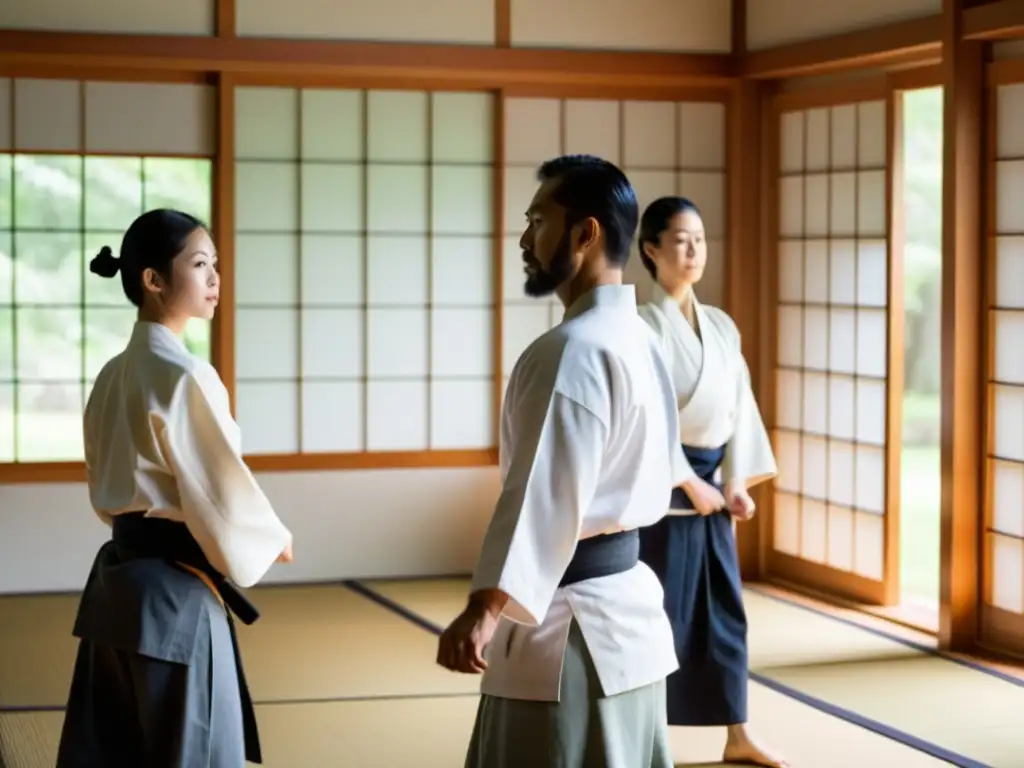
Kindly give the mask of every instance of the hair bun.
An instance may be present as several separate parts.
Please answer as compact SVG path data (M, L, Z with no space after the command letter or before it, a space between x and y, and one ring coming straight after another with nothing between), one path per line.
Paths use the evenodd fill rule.
M90 271L104 278L112 278L117 275L120 266L118 258L114 256L110 246L104 246L96 256L90 261Z

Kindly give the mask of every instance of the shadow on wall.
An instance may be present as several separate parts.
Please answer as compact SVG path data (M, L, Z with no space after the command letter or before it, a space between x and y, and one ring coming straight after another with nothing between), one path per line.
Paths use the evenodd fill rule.
M636 285L636 299L638 305L648 302L652 299L654 283L647 271L644 267L641 260L636 252L632 253L624 271L624 282Z

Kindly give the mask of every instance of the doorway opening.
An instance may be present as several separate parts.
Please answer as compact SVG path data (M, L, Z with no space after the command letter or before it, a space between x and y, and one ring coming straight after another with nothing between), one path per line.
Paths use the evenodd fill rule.
M943 121L943 88L936 87L901 92L903 173L902 178L902 215L903 225L902 250L894 255L902 260L903 284L904 386L902 406L901 499L900 516L900 612L914 624L933 631L938 629L940 574L940 543L941 329Z

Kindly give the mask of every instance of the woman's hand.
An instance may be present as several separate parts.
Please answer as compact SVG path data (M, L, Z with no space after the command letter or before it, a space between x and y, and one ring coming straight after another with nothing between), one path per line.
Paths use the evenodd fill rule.
M729 511L732 517L739 521L745 521L750 519L754 516L755 510L755 504L748 492L744 483L728 485L726 491Z
M696 511L700 514L705 516L713 514L726 508L726 500L723 494L714 486L697 477L682 484L682 488L690 499Z

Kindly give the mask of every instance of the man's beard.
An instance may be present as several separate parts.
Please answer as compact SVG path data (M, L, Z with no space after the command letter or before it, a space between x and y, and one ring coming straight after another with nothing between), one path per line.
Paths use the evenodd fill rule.
M545 269L531 258L530 262L535 271L527 276L524 286L525 295L536 298L544 297L550 295L561 285L573 276L573 262L571 250L570 233L567 229L560 242L551 261Z

